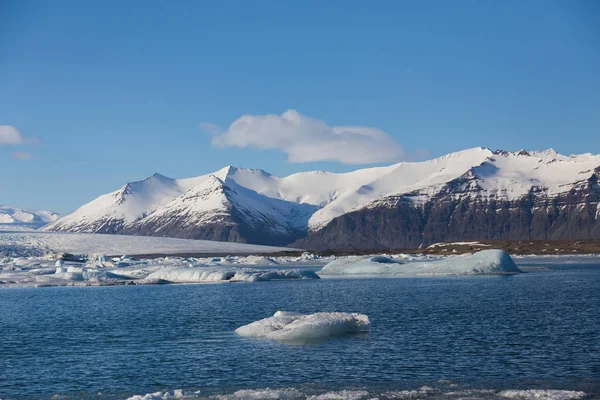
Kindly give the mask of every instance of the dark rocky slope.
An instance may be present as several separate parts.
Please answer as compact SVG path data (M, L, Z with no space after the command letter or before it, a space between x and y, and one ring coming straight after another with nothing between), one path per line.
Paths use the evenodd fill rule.
M600 168L596 168L588 179L578 182L566 193L549 197L543 189L533 187L527 195L517 200L509 201L482 197L476 179L471 173L450 182L436 195L421 205L415 199L422 195L419 191L399 196L390 196L372 203L367 207L335 218L325 227L293 243L293 247L320 250L330 248L383 249L414 248L440 242L475 240L563 240L600 239L600 183Z

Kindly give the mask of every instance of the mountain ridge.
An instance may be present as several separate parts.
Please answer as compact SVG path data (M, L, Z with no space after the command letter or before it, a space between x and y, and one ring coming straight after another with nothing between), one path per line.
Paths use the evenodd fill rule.
M513 239L505 232L511 232L521 238L533 239L543 235L534 221L542 220L540 209L558 203L564 204L573 219L582 218L582 212L588 213L581 239L600 238L598 220L600 212L598 178L600 174L600 156L589 154L565 156L551 150L510 152L479 147L448 154L431 160L420 162L402 162L388 166L360 169L345 173L318 171L301 172L281 178L262 170L228 166L210 174L184 179L173 179L157 173L143 180L126 184L121 189L98 198L43 228L45 230L112 233L222 240L263 244L291 244L310 248L339 247L411 247L435 240L461 240L457 236L483 235L490 239ZM503 209L518 209L520 203L529 204L528 217L521 220L513 216L500 222ZM448 230L441 225L466 223L468 219L480 229ZM555 228L549 230L559 239L578 235L571 228ZM545 224L549 226L565 218L561 210L557 213L545 212ZM483 233L485 229L501 229L496 236ZM574 203L573 190L586 193ZM436 225L442 235L428 234ZM213 192L204 190L206 185L214 185ZM389 240L393 234L405 240ZM458 212L465 207L473 214ZM482 212L489 217L472 217Z
M11 226L20 226L34 228L38 228L48 223L54 222L59 218L58 214L51 211L34 209L23 208L5 205L0 205L0 225Z

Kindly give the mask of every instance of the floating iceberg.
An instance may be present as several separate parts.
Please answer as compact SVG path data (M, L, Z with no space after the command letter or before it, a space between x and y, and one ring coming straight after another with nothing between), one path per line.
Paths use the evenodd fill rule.
M288 342L294 342L298 343L320 341L330 337L363 332L368 332L370 325L369 319L366 315L354 313L330 312L322 312L311 314L305 314L277 311L273 317L266 318L238 328L235 332L241 336L264 338Z
M450 256L442 259L429 261L408 261L382 256L375 256L351 257L335 260L327 264L317 274L322 275L391 275L410 276L433 275L462 275L485 274L510 274L522 272L515 264L509 254L501 250L486 250L471 254L467 254L459 256Z
M222 281L239 282L250 282L294 279L320 279L316 272L298 269L282 270L263 270L243 268L203 267L166 267L158 270L147 276L146 281L165 281L173 283L196 283Z

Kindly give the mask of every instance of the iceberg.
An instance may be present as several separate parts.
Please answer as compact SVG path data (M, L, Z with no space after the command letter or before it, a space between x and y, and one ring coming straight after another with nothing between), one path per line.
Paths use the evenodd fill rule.
M303 343L321 341L331 337L355 333L368 332L370 327L368 316L356 313L330 312L322 312L311 314L304 314L289 312L277 311L272 317L266 318L241 327L235 330L239 336L264 338L286 342L297 343Z
M111 282L130 279L126 276L121 275L108 271L103 271L96 269L88 269L73 267L63 268L56 268L55 277L69 281L80 281L107 282Z
M175 283L195 283L224 281L237 282L251 282L294 279L320 279L316 272L298 269L282 270L263 270L244 268L201 267L166 267L158 270L147 276L146 281L165 281Z
M516 265L508 253L501 250L484 250L476 253L457 256L450 256L439 260L421 261L410 261L381 256L375 256L351 257L335 260L325 265L317 274L321 275L387 275L410 276L443 275L466 275L489 274L513 274L522 272Z

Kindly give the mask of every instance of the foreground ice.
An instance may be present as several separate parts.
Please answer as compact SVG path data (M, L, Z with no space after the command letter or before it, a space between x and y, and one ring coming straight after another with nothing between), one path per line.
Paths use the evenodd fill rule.
M370 326L369 318L365 315L354 313L330 312L322 312L311 314L302 314L290 312L277 311L273 317L266 318L238 328L235 332L241 336L264 338L288 342L307 342L324 340L330 337L354 333L367 332Z
M499 396L505 398L521 400L568 400L581 399L587 396L585 393L580 391L558 390L544 390L536 389L534 390L505 390L498 393Z
M526 390L506 390L498 391L491 389L466 389L449 391L427 386L409 390L374 391L351 389L329 390L321 390L307 387L291 388L275 388L245 389L236 391L230 394L204 394L200 391L189 391L177 390L170 392L157 392L132 396L127 400L152 400L185 399L240 400L263 400L268 399L307 400L346 400L391 399L466 400L505 400L509 399L524 400L576 400L586 398L586 393L580 391L536 389Z
M324 266L318 275L394 275L409 276L432 275L462 275L485 274L509 274L522 272L515 264L508 253L501 250L485 250L475 253L437 259L429 261L416 261L379 256L350 257L333 261Z

